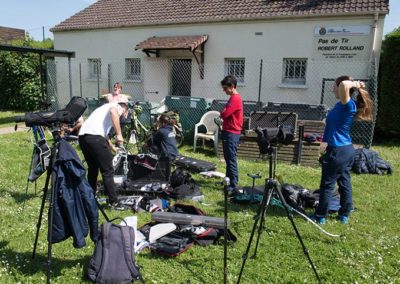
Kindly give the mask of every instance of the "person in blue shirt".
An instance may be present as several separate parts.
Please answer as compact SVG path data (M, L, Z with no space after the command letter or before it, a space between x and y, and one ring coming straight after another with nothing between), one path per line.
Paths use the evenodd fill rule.
M166 114L162 114L158 119L157 123L158 128L157 132L153 136L152 142L154 146L156 146L158 150L162 157L167 157L171 160L173 160L179 155L177 147L176 138L175 134L173 130L173 119Z
M350 212L352 209L352 189L350 172L354 157L354 149L350 135L350 130L354 119L368 121L372 121L372 102L367 91L366 92L364 82L358 81L354 81L350 76L341 76L336 79L334 85L333 92L339 101L335 105L329 112L326 119L326 124L323 139L327 144L326 153L322 160L322 173L320 187L319 203L316 209L313 219L318 223L325 224L328 211L328 204L337 182L340 196L340 208L338 213L340 222L344 224L348 223Z

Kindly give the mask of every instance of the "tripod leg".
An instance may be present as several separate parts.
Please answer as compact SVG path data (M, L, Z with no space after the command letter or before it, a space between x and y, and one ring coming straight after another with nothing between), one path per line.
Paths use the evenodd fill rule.
M29 179L30 174L32 169L33 163L33 158L31 158L30 166L29 168L27 181L25 193L26 197L28 195ZM31 156L33 157L33 156L35 152L35 148L34 148ZM23 208L24 210L25 205L25 201L27 200L24 200L23 205L22 209ZM36 186L35 188L35 195L36 193Z
M43 191L42 203L41 204L38 221L37 226L36 234L35 238L33 251L32 256L32 260L35 256L36 250L39 234L39 230L40 230L43 213L44 208L47 194L48 190L49 183L51 175L51 171L47 170L47 174L45 184Z
M269 188L268 189L268 195L267 199L266 204L264 207L264 209L261 218L260 225L258 229L258 234L255 249L252 258L255 258L257 253L260 237L265 227L265 218L268 206L272 197L273 190Z
M99 203L96 197L95 196L95 200L98 208L101 212L103 216L106 220L108 222L110 222L110 220L108 216L106 214L104 210Z
M278 195L281 202L284 206L287 214L287 216L290 221L298 239L302 247L304 253L310 264L319 283L322 283L314 264L309 254L309 252L302 239L293 219L293 215L290 210L282 194L280 186L276 183L275 184L274 189L275 189Z
M228 234L227 229L228 231L227 220L228 216L227 215L227 211L228 201L227 203L228 197L228 185L225 185L224 188L224 284L228 283L227 282L228 271L227 270L227 240Z
M241 279L242 274L247 260L251 245L255 232L257 228L258 221L260 220L263 213L265 207L267 203L268 195L267 185L266 184L265 188L262 201L260 205L257 213L255 217L254 218L254 222L252 230L246 250L242 257L243 261L241 269L238 277L237 284L239 284Z
M51 271L51 266L52 246L52 232L53 232L52 228L54 216L54 206L56 198L56 195L54 191L56 178L56 175L51 173L54 164L55 164L57 153L58 148L58 144L53 147L51 154L51 158L48 170L50 172L51 176L50 200L50 202L48 216L48 243L47 264L47 274L46 272L47 279L47 283L50 283Z

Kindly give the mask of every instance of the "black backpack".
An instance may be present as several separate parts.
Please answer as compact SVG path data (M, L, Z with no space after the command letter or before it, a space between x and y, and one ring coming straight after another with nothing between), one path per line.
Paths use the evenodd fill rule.
M144 283L139 271L139 267L135 264L135 254L134 250L135 238L134 229L129 226L122 226L107 222L109 223L102 224L100 230L100 235L96 243L93 256L90 260L86 275L88 279L95 283L130 283L135 280L139 280Z
M184 184L190 184L192 181L193 180L191 174L189 173L185 170L181 168L177 168L177 169L173 171L170 177L170 186L174 188Z

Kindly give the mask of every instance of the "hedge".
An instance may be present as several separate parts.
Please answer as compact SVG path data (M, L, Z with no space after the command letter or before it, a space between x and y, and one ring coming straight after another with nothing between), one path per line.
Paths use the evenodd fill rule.
M393 137L394 135L400 137L400 56L400 27L388 34L387 34L382 44L382 50L380 63L378 97L378 115L376 127L377 132L379 135L383 135L387 137Z
M39 55L32 53L25 53L0 51L0 109L31 111L37 110L40 108L41 98L40 65ZM50 39L43 42L37 42L28 37L24 40L11 43L16 46L21 46L39 48L53 48L53 43Z

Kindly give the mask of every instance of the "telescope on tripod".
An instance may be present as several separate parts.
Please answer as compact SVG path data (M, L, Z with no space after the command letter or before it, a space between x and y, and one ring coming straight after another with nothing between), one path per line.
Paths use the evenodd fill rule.
M47 263L46 282L50 284L51 270L52 244L58 242L62 241L70 236L74 237L74 247L81 247L85 245L84 240L77 239L85 235L90 227L92 240L94 240L98 230L98 216L97 207L101 211L105 219L109 222L109 219L94 196L93 191L85 180L85 173L84 168L78 156L73 148L61 135L63 124L73 124L80 118L86 109L86 101L80 97L73 97L64 109L53 112L29 112L22 116L15 117L15 122L25 122L26 126L34 128L48 127L51 131L53 138L52 144L49 148L49 154L47 157L47 163L43 163L43 172L47 172L37 225L36 233L32 255L33 259L35 256L46 200L50 202L48 210L48 225L47 240L48 244L47 253ZM83 202L79 202L75 200L66 200L75 205L66 209L70 210L92 210L91 223L82 225L86 227L86 232L81 231L74 236L67 228L62 233L60 228L67 225L54 224L55 218L60 218L60 212L66 208L60 209L60 200L70 193L78 190L86 194L85 198L86 206L83 208ZM73 163L76 168L67 173L63 172L64 177L58 175L59 171L54 169L62 163ZM69 186L74 188L64 188L60 191L55 188L63 178L68 180ZM74 222L71 217L70 223L77 224L81 222ZM57 233L57 238L52 234ZM58 207L58 211L56 213L56 207ZM85 222L80 217L80 221ZM67 193L63 195L64 190Z
M257 229L258 229L258 233L253 257L256 256L261 234L264 230L267 211L273 197L274 198L278 199L285 209L288 220L289 219L306 257L311 266L317 280L321 283L321 280L313 262L297 228L293 218L292 208L287 204L281 190L281 185L276 179L276 171L277 149L278 143L288 143L295 137L290 132L284 133L284 127L272 128L267 128L263 129L258 126L255 130L258 136L258 144L260 152L263 155L267 154L269 159L269 177L265 180L265 184L262 201L254 218L254 222L250 237L245 252L242 257L243 260L240 272L238 277L237 284L240 284L241 279L251 246Z

